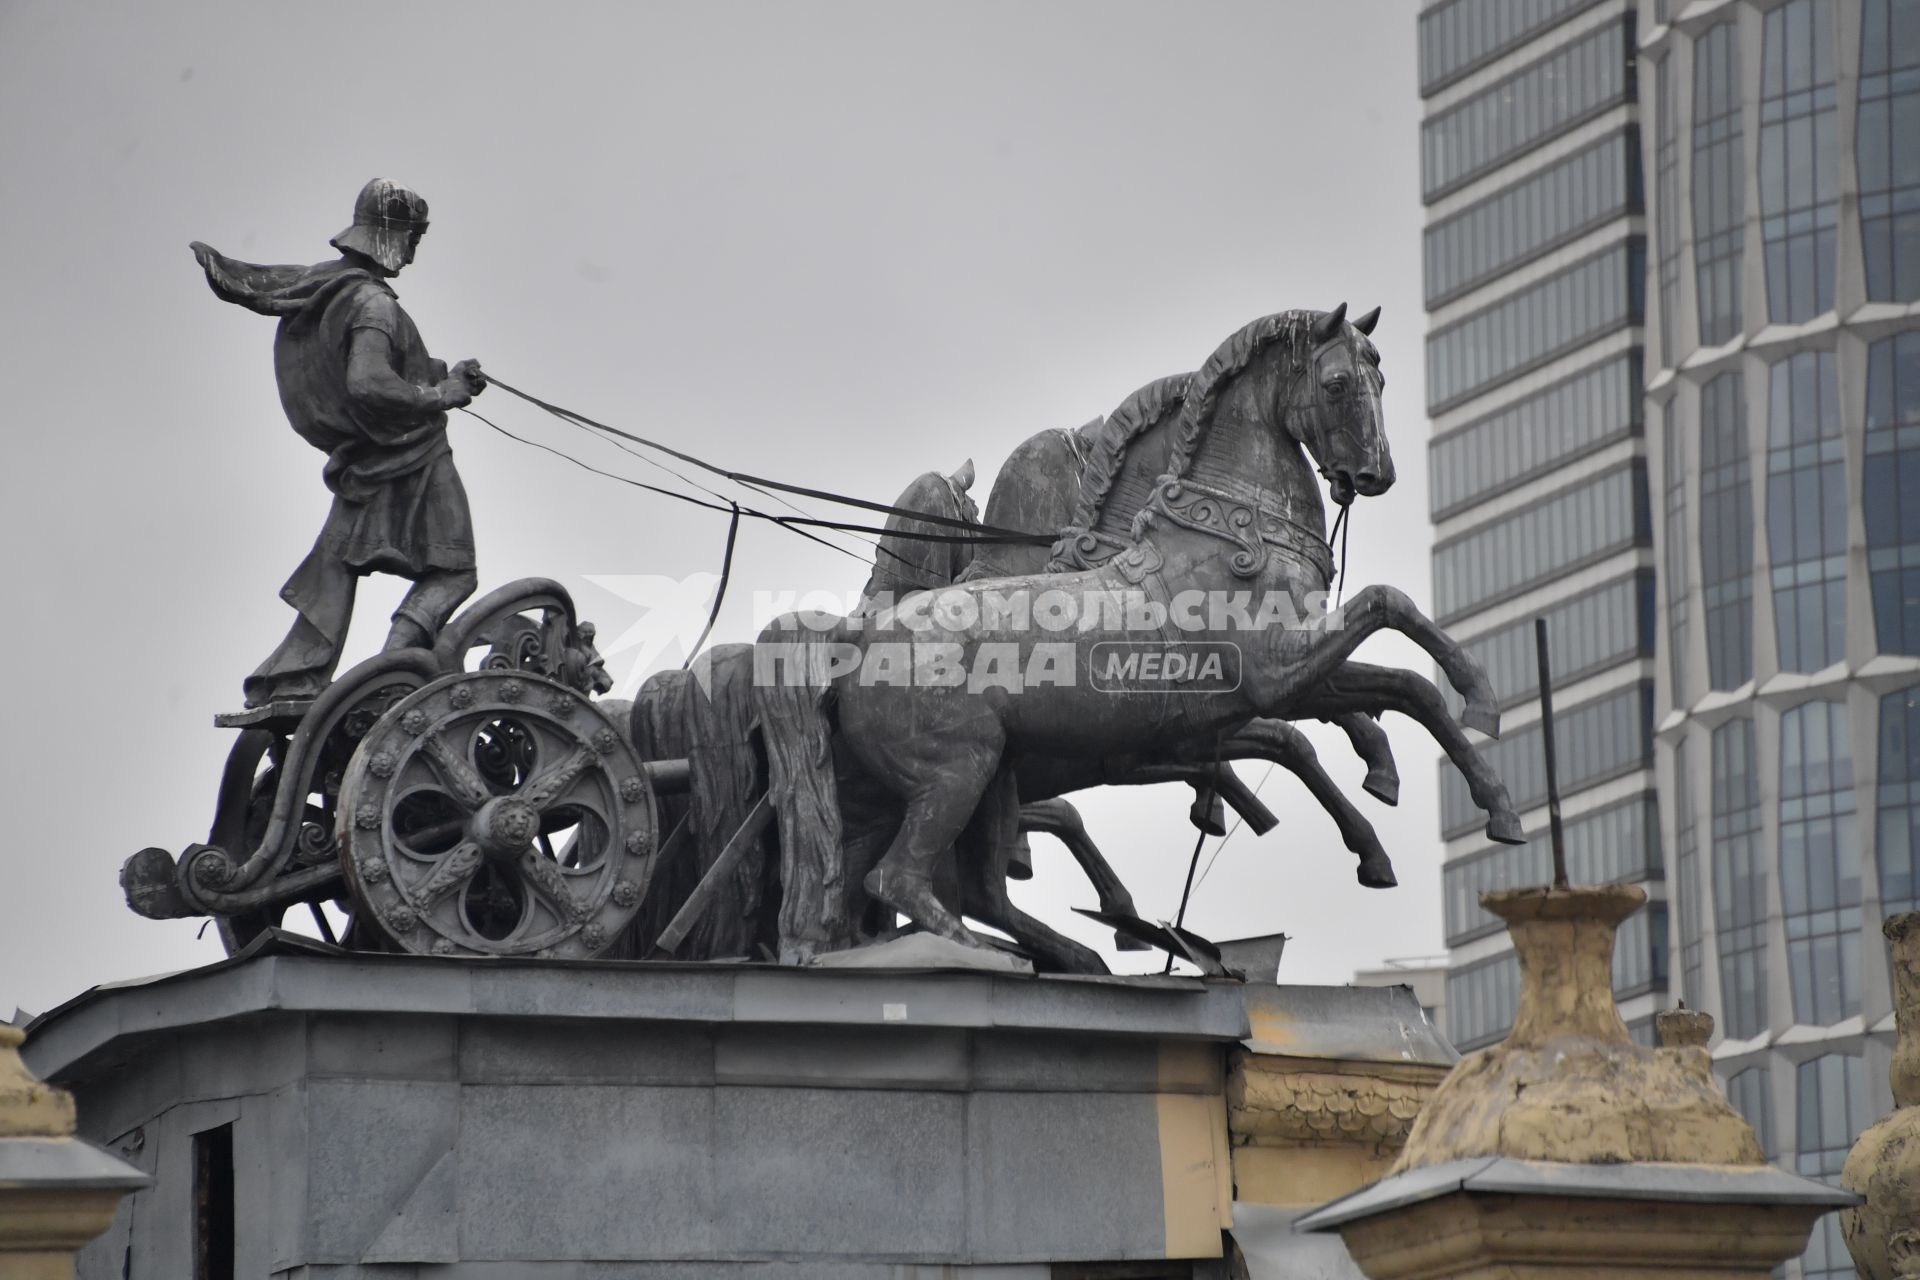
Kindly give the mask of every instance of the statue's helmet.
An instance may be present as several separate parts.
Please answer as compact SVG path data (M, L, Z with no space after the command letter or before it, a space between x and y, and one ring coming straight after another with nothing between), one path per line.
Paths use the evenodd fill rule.
M377 178L365 185L356 199L352 224L329 241L336 249L356 251L377 262L390 273L397 273L408 260L408 249L413 236L426 230L428 223L428 203L414 191L389 179Z

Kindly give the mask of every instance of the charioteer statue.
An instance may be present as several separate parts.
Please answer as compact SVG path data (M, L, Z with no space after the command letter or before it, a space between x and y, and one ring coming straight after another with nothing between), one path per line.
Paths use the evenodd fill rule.
M415 583L393 616L385 651L426 647L477 584L474 536L468 503L447 436L447 410L467 405L487 384L477 361L463 360L451 368L432 357L388 282L412 261L428 225L428 203L413 191L385 178L365 185L355 203L352 224L330 241L341 257L311 266L263 266L235 261L196 241L192 247L214 291L222 299L280 319L275 345L275 370L282 405L296 433L329 456L322 475L335 500L313 548L280 591L299 614L284 642L244 681L248 708L311 701L331 682L350 621L359 577L377 572L399 575Z

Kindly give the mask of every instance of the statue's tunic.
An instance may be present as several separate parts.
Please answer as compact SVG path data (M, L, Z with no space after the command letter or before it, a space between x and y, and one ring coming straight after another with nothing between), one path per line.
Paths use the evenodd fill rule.
M322 475L336 497L318 545L360 573L383 571L413 578L434 569L474 569L476 561L469 503L453 462L445 412L375 404L350 396L347 386L348 351L355 330L374 329L386 335L394 374L413 387L437 383L445 369L429 356L417 329L385 284L367 274L330 292L313 324L283 318L275 341L275 368L283 407L296 432L329 455Z

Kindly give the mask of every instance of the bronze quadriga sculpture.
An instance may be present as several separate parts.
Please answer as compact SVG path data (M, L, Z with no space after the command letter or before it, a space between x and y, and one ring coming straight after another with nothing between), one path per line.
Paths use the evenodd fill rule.
M594 700L611 685L564 589L541 579L508 585L453 616L475 584L470 519L447 441L447 415L488 385L476 362L433 361L386 283L410 262L427 223L424 200L382 180L363 190L338 260L312 267L257 267L194 248L217 295L280 319L275 368L293 427L325 452L335 506L312 552L281 594L299 613L288 639L246 682L247 710L217 720L237 731L206 843L136 854L121 873L130 906L148 916L212 915L237 951L302 902L336 902L350 915L344 946L442 955L807 957L890 933L896 915L963 945L982 945L962 916L1001 928L1043 968L1100 972L1099 956L1014 908L1005 881L1023 872L1023 831L1059 834L1090 876L1105 914L1130 937L1169 938L1146 925L1063 796L1093 785L1184 780L1196 788L1195 825L1219 835L1222 798L1259 832L1277 821L1226 767L1234 759L1267 759L1293 772L1334 819L1367 886L1396 882L1386 851L1289 720L1318 717L1341 726L1366 765L1365 789L1392 804L1399 782L1378 716L1397 710L1426 727L1463 772L1496 840L1522 839L1505 791L1461 728L1497 732L1495 696L1477 665L1392 587L1366 586L1337 611L1324 608L1334 572L1321 481L1341 508L1392 485L1373 313L1287 311L1243 327L1196 371L1148 384L1102 421L1033 437L1002 467L979 523L970 467L918 478L894 506L862 604L850 618L777 623L757 644L721 645L643 685L633 705ZM358 576L394 572L415 581L380 655L333 676ZM1460 724L1424 676L1350 661L1354 646L1387 627L1423 645L1466 701ZM893 645L914 665L945 654L959 680L875 677Z

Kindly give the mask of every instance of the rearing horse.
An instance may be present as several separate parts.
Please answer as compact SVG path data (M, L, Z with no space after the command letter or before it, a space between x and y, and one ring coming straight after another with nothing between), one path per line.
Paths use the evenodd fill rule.
M781 923L782 950L805 952L845 891L834 760L875 781L900 801L904 820L863 883L868 893L924 928L972 946L980 943L933 888L936 863L972 823L977 837L963 843L960 872L967 913L1030 944L1065 969L1099 971L1098 957L1017 909L1007 897L1004 861L1019 819L1016 769L1021 758L1096 759L1204 744L1255 720L1304 717L1342 696L1356 709L1387 686L1357 665L1335 683L1350 652L1377 629L1397 629L1425 648L1466 701L1462 722L1493 734L1499 722L1493 693L1478 665L1393 587L1368 586L1334 614L1317 613L1327 582L1324 510L1315 471L1355 494L1381 493L1394 476L1382 422L1377 352L1340 310L1272 315L1236 332L1191 379L1169 440L1167 470L1133 524L1127 549L1089 570L973 580L917 597L826 637L791 636L783 679L757 672L756 692L787 867ZM1193 690L1152 682L1094 688L1100 648L1144 641L1236 656L1236 678ZM1158 605L1164 612L1196 591L1204 602L1232 598L1285 602L1298 625L1238 626L1212 609L1149 633L1124 624L1104 603L1123 598ZM902 673L881 645L912 649L911 670ZM982 672L1029 674L1016 689ZM1036 626L1038 603L1049 603L1051 623Z

